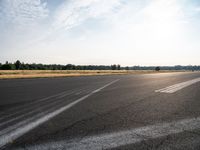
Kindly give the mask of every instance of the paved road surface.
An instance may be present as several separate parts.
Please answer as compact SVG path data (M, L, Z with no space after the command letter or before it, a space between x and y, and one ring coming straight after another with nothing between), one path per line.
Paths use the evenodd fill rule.
M126 149L146 150L153 149L163 150L174 149L200 149L200 73L196 72L192 73L169 73L157 74L135 75L94 76L86 77L53 78L0 80L0 149L6 149L10 150L15 149L29 149L31 150L46 149Z

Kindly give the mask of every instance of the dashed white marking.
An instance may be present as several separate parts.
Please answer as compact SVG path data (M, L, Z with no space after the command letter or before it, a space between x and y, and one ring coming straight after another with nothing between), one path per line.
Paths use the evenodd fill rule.
M155 92L166 93L174 93L180 90L189 86L198 82L200 82L200 78L198 78L184 82L173 85L162 89L156 90L155 91Z
M80 150L78 149L85 150L91 149L94 150L109 149L136 143L147 140L152 139L163 137L168 135L181 133L185 131L191 131L195 129L200 129L200 117L197 118L187 119L176 121L175 121L168 123L161 123L153 125L137 128L130 130L122 131L118 132L99 135L94 136L90 136L83 138L72 139L68 141L64 140L63 141L53 142L27 147L24 149L31 150L36 150L40 149L44 150L55 149Z
M18 138L26 133L40 125L45 122L56 116L65 111L69 109L75 105L89 97L98 91L98 92L103 89L114 83L118 81L119 80L115 80L96 90L82 97L71 103L56 110L47 114L46 115L39 118L31 122L27 122L26 124L19 127L6 133L6 134L0 136L0 148L5 146L7 144ZM26 119L29 120L31 120L31 118Z

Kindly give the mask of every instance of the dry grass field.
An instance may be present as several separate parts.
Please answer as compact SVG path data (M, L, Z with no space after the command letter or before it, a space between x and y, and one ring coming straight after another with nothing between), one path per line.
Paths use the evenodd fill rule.
M130 71L124 70L0 70L0 79L4 79L21 78L36 78L55 77L65 77L82 76L101 75L111 75L130 74L139 74L156 73L161 73L174 72L178 72L176 71L159 71L159 72L148 70L128 70Z

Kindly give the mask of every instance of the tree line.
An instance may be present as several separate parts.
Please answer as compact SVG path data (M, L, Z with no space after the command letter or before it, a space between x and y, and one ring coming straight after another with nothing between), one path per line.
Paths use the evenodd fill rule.
M198 65L189 65L185 66L177 65L175 66L159 66L161 67L157 66L133 66L128 68L131 70L158 70L156 71L163 70L181 70L179 71L183 70L198 71L200 70L200 66Z
M118 64L114 64L109 66L107 65L78 65L68 64L64 65L56 64L41 64L32 63L32 64L20 62L19 60L15 61L17 62L11 63L7 61L3 64L0 63L0 70L121 70L121 66Z
M193 65L183 66L179 65L175 66L160 66L162 67L154 66L131 66L122 67L118 64L108 65L80 65L68 64L64 65L56 64L42 64L30 63L32 64L20 62L19 60L15 61L17 62L11 63L7 61L4 64L0 63L0 70L157 70L155 71L164 70L190 70L194 71L196 70L200 70L200 66L191 66Z

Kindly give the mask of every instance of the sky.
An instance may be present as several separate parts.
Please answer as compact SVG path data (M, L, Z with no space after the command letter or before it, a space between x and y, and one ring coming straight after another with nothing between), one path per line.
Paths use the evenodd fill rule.
M29 63L62 64L73 64L88 65L92 64L97 65L121 64L123 66L132 66L136 65L147 66L158 65L162 66L175 65L200 65L200 0L0 0L0 62L4 63L6 61L13 62L19 59L24 62Z

